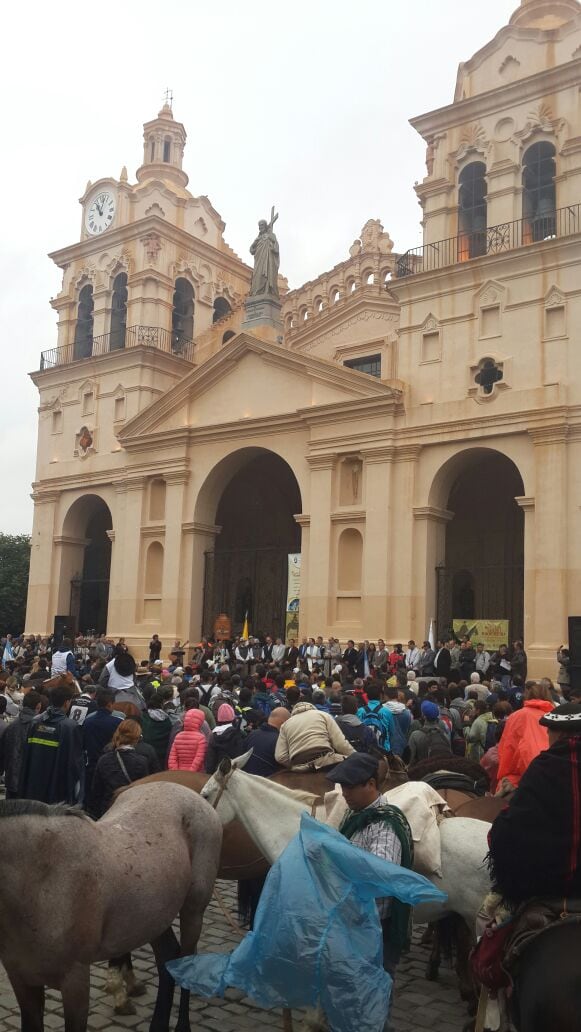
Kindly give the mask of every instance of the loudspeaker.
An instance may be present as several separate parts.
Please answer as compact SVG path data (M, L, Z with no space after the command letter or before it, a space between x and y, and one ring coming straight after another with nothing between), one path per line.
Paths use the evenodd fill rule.
M73 618L68 615L58 615L54 617L54 628L53 632L55 644L60 644L63 638L67 637L73 640L74 636Z
M570 658L569 672L570 676L570 684L571 688L581 688L581 616L570 616L568 620L569 650Z

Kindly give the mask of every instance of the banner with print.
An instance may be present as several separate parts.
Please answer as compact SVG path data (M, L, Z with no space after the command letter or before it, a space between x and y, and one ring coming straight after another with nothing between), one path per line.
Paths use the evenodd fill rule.
M453 619L453 629L455 637L461 639L467 636L471 641L473 646L481 642L487 651L494 652L503 644L509 644L509 621L505 619Z
M286 608L286 612L297 612L300 607L300 589L301 567L301 553L290 553L288 557L287 601Z

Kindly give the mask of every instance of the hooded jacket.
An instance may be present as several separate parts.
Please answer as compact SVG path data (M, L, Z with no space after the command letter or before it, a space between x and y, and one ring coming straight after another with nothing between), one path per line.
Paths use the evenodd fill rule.
M465 729L465 736L467 743L467 749L466 754L469 759L480 762L484 754L488 727L490 723L498 723L497 719L493 716L492 712L486 712L477 716L469 728Z
M5 773L5 783L7 792L14 796L18 795L22 763L30 726L35 716L35 711L24 707L16 719L9 724L4 732L0 737L0 773Z
M499 746L499 759L498 782L505 778L517 787L521 778L533 759L549 747L548 734L547 729L539 724L541 717L554 708L553 703L543 700L531 699L525 701L523 707L508 717Z
M172 727L172 723L169 716L164 710L156 709L147 709L142 716L142 728L143 740L155 749L162 770L166 768L166 760L169 740Z
M51 804L61 803L76 804L80 799L83 787L83 756L81 727L68 718L64 710L49 706L45 713L37 715L29 724L29 732L21 770L21 782L19 790L21 797Z
M205 721L204 713L198 709L189 709L184 716L184 729L176 735L171 748L168 761L168 769L175 770L203 771L207 748L207 737L202 733L201 728Z

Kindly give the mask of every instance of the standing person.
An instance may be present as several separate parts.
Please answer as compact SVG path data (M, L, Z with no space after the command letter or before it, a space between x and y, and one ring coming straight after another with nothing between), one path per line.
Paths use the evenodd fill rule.
M358 650L355 647L354 640L349 639L345 650L342 657L342 661L346 666L349 674L355 676L357 671L359 656Z
M72 651L72 644L69 638L63 638L62 642L53 652L51 664L51 678L70 672L74 678L76 675L76 664L74 655Z
M296 640L293 638L291 638L286 652L286 661L291 668L291 670L294 670L297 664L299 656L299 651L296 645Z
M42 697L37 691L31 690L25 696L22 703L22 708L17 717L9 723L4 732L0 737L0 773L5 775L6 799L13 799L18 798L22 765L30 727L35 716L41 712L42 706Z
M314 666L319 664L321 659L321 651L319 647L316 643L314 637L310 637L308 641L306 652L306 659L309 672L313 671Z
M81 728L67 717L75 692L71 685L52 688L49 694L49 705L46 711L35 716L31 722L21 772L20 797L52 804L63 803L74 805L81 799L83 787L83 753Z
M151 664L159 660L162 647L162 643L159 638L158 634L153 634L149 644L149 663Z
M505 793L518 786L523 775L531 763L539 753L548 748L549 744L546 726L542 726L540 719L555 708L549 690L544 686L531 681L525 685L523 707L508 717L499 746L499 765L498 776L499 792Z
M420 653L420 657L418 669L419 676L424 677L433 676L435 672L434 667L434 663L436 652L431 646L429 641L424 641L422 649Z
M485 678L490 665L490 656L489 652L485 650L483 643L478 642L476 647L475 666L475 672L479 673L481 680Z
M435 676L449 680L451 665L451 655L449 650L445 645L443 641L439 640L436 644L436 650L434 658L434 672Z
M14 662L14 649L11 634L7 634L5 640L2 658L2 666L5 671L9 662Z
M205 722L204 713L198 708L192 707L186 711L183 720L183 729L176 734L170 749L168 761L168 770L174 770L203 771L207 749L207 739L201 729Z
M87 715L82 725L82 740L85 758L85 802L90 798L92 781L99 757L112 738L122 719L119 715L113 713L114 701L114 694L109 688L98 688L95 699L96 709L94 713Z
M127 719L120 722L109 745L105 749L97 764L93 780L89 810L96 820L101 817L111 805L115 791L148 775L149 771L147 760L135 751L141 736L141 729L137 720Z
M497 720L489 709L486 702L479 699L474 703L474 718L472 722L468 727L464 729L464 734L467 742L466 757L476 762L480 762L486 750L486 742L490 723L497 724Z
M440 756L451 756L451 738L440 720L440 714L438 705L425 699L421 704L421 712L424 723L420 729L412 731L408 742L410 751L409 762L410 766L425 759Z
M408 643L408 648L405 654L405 665L407 670L414 670L417 674L420 664L420 651L417 647L414 640L410 640Z
M499 647L498 651L493 654L490 662L491 674L494 679L500 682L504 690L509 691L511 684L511 673L512 669L508 654L508 646L503 644Z
M559 669L557 677L557 682L561 689L563 696L567 699L570 688L570 672L569 674L570 658L569 649L563 644L557 653L557 661L559 664Z
M170 717L164 708L165 699L160 692L155 692L148 701L147 708L142 715L142 728L143 740L154 748L162 770L166 769L166 760L168 752L168 747L172 726Z
M272 658L273 662L279 665L283 662L286 652L286 647L279 636L272 647Z
M378 639L377 646L373 658L373 665L374 669L377 674L384 674L386 673L389 660L389 654L383 639Z
M348 810L339 830L354 845L390 862L410 870L413 866L413 841L410 827L403 813L397 808L385 803L379 789L378 761L372 756L356 753L331 769L327 776L331 782L340 784ZM383 944L383 968L394 980L401 953L409 947L411 919L411 908L395 899L388 897L377 900L378 914L381 925ZM388 1014L386 1030L390 1027Z

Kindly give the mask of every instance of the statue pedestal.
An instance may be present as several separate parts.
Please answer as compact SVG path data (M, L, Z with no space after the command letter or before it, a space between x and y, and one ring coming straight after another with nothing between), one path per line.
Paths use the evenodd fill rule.
M283 326L281 315L282 303L270 295L257 295L248 297L245 302L245 316L240 330L248 332L262 339L282 344Z

